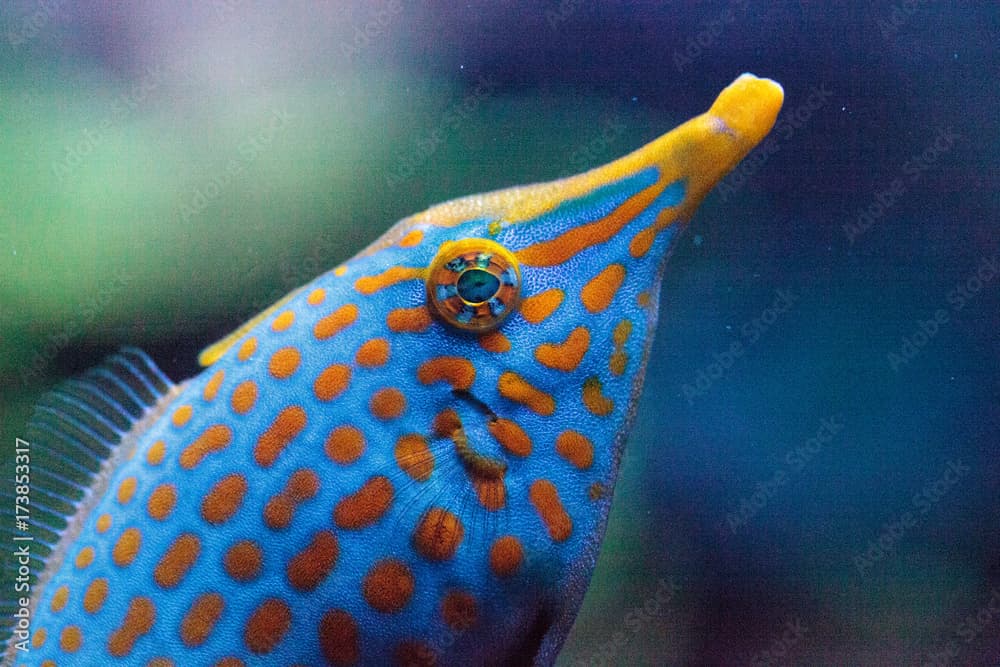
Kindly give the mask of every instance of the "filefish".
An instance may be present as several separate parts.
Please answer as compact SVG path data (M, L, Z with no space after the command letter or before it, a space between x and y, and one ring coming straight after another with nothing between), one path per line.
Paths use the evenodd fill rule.
M573 177L453 200L401 220L358 255L293 292L199 356L202 373L175 385L141 351L128 347L41 399L27 433L32 452L30 526L5 526L7 543L30 547L30 555L7 564L29 574L32 594L3 591L5 664L38 666L449 665L552 665L572 625L594 569L655 329L665 259L705 194L771 131L784 95L777 83L745 73L722 91L709 110L623 158Z

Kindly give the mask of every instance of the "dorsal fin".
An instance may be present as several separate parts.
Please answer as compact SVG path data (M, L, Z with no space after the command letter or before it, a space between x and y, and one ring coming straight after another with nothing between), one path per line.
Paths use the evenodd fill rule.
M142 351L135 348L124 348L78 378L67 381L41 397L22 439L18 438L15 453L15 479L0 491L0 503L16 513L0 527L0 539L16 552L19 547L26 547L30 554L24 571L16 558L4 558L5 572L0 576L7 582L27 582L31 588L8 585L0 594L0 656L8 652L9 644L19 644L28 639L16 632L20 600L41 592L42 574L66 546L61 541L95 491L100 479L116 464L121 443L128 435L132 441L138 423L172 399L175 386Z
M199 353L198 362L203 367L207 367L213 364L220 358L248 332L278 309L286 304L303 289L301 287L294 290L240 326L235 330L220 340L206 347Z

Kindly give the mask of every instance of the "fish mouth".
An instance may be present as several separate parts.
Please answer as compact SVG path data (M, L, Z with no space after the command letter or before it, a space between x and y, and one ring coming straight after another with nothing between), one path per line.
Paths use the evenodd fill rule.
M437 416L433 428L435 435L451 439L460 462L468 475L474 483L478 481L497 481L502 480L507 470L507 463L501 459L479 452L470 442L463 423L457 411L449 408ZM499 416L484 402L466 389L454 389L451 394L458 401L463 403L482 415L492 424L500 420Z

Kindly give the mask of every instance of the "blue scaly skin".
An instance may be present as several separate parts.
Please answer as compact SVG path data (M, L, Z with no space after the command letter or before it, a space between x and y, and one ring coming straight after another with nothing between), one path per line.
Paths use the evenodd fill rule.
M291 294L199 357L206 370L186 383L149 389L148 408L111 450L44 564L35 592L30 640L14 634L4 665L309 665L552 664L569 631L594 567L656 323L662 271L669 248L705 194L767 134L782 103L781 87L745 74L723 91L710 110L617 162L568 179L454 200L403 220L356 257ZM125 351L118 373L156 385L156 370L138 351ZM97 380L79 386L95 412Z

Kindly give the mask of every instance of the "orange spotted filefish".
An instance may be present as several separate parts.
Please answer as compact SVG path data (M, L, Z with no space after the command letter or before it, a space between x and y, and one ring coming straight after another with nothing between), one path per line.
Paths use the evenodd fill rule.
M142 352L129 347L43 398L29 427L36 464L32 471L32 596L25 607L22 593L4 590L5 665L66 666L422 665L553 664L574 620L594 568L656 324L662 272L669 249L707 192L769 133L784 98L780 85L745 73L724 89L708 111L623 158L574 177L458 199L403 219L357 256L290 294L201 355L202 373L175 385Z

